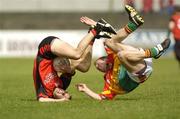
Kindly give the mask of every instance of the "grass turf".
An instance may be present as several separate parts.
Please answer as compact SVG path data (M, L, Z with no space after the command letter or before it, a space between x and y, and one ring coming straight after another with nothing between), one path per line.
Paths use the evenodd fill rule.
M92 66L88 73L84 74L78 72L72 81L71 85L68 89L69 93L72 94L73 99L67 102L53 103L40 103L35 100L35 93L33 85L32 75L33 59L15 59L11 58L11 59L4 58L0 60L0 118L3 119L81 119L133 119L176 119L180 118L180 77L180 69L174 59L168 59L162 58L154 62L154 70L152 75L146 82L141 85L136 89L130 93L125 95L120 95L116 97L114 101L99 101L93 100L85 95L80 93L76 90L74 85L77 83L82 82L86 83L91 89L97 92L101 92L103 85L103 81L102 74L98 72Z

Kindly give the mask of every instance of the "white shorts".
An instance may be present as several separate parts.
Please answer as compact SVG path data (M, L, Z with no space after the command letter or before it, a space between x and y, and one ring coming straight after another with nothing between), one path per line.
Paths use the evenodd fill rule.
M152 66L152 58L147 58L145 59L144 59L146 66L144 71L140 74L135 73L131 73L127 71L127 73L132 80L138 83L142 83L149 78L149 77L152 73L152 69L153 71Z

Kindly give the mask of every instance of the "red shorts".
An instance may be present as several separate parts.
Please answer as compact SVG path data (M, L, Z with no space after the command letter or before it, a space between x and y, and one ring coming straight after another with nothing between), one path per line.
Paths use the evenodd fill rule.
M41 59L42 60L38 62L38 59L35 59L34 64L33 75L34 83L36 91L37 98L42 97L53 97L53 92L56 87L57 87L61 88L63 84L62 85L62 80L60 80L59 76L58 78L57 72L54 70L53 65L53 60Z

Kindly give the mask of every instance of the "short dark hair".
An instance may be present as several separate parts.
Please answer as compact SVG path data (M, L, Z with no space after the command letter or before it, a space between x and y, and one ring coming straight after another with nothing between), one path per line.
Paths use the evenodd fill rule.
M175 5L174 8L175 13L176 12L180 12L180 5Z

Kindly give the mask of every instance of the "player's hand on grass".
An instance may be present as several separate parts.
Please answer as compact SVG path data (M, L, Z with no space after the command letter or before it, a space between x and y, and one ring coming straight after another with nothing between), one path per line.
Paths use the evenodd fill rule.
M71 99L71 95L66 91L62 89L59 88L55 88L54 93L53 91L54 98L58 99L62 99L65 98L65 100L70 100Z
M97 22L85 16L84 16L80 18L80 21L85 24L90 26L94 26L98 23Z
M77 90L81 92L85 92L87 88L86 84L82 83L78 83L80 84L76 84Z

